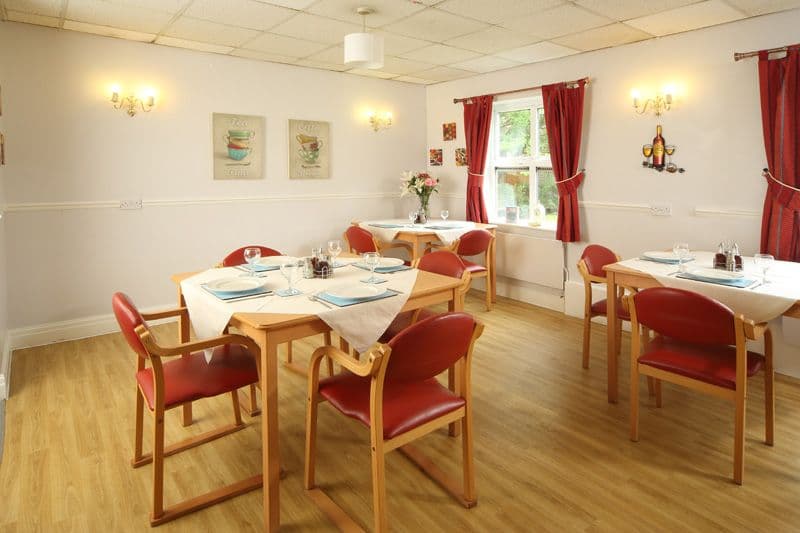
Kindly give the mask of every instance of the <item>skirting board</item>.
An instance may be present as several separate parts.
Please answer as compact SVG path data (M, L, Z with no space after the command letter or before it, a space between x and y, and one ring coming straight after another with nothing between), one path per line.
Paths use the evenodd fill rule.
M556 289L518 280L497 276L497 294L501 296L564 313L564 299L561 291ZM485 290L485 282L482 278L472 280L472 287L481 291Z

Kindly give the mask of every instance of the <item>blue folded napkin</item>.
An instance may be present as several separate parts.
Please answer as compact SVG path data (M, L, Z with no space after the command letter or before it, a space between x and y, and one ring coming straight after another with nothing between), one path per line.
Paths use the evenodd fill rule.
M219 299L225 301L233 300L246 297L262 295L263 294L268 294L272 292L271 290L264 287L262 287L245 291L232 292L228 291L216 291L210 288L206 284L202 284L201 287Z
M680 273L675 276L679 278L710 283L739 288L745 288L751 285L757 281L756 279L743 277L734 279L720 279L707 277L687 272L688 273Z
M399 228L403 227L403 225L397 224L389 224L375 223L371 223L373 224L369 224L369 226L381 228Z
M257 264L252 267L246 264L244 265L240 265L235 268L246 272L250 272L254 270L257 273L277 270L281 269L279 265L267 265Z
M364 298L343 298L334 296L324 292L317 294L316 297L339 307L345 307L361 303L369 302L391 297L395 296L400 293L389 289L387 291L381 294Z
M638 259L654 262L666 264L672 264L676 265L679 264L679 260L677 258L673 259L661 258L657 258L642 256ZM683 261L684 264L696 260L692 257L684 260Z
M411 269L411 266L401 265L396 266L382 267L376 267L375 270L376 273L392 273ZM371 268L361 263L357 263L353 266L370 272Z

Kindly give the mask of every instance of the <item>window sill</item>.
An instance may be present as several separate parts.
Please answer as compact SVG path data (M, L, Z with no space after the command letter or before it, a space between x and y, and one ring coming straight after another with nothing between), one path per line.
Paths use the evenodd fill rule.
M549 225L547 224L539 226L529 226L527 222L513 223L509 223L504 220L490 220L490 223L498 226L498 231L505 233L511 233L527 235L540 238L551 239L555 239L556 228L555 224Z

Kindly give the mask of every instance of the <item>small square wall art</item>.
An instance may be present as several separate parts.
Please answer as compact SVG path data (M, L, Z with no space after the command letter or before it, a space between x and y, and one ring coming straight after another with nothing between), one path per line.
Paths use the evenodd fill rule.
M429 149L429 166L443 166L443 149Z
M456 166L468 166L468 162L467 158L466 149L464 148L456 148L455 151L455 162Z
M445 141L456 140L456 123L452 123L445 123L442 125L443 129L443 140Z

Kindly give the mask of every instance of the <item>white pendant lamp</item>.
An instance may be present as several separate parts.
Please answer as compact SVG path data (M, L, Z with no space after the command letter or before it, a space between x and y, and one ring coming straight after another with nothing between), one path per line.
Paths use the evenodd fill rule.
M384 63L384 42L382 36L366 32L366 16L374 12L370 7L359 7L356 12L363 17L362 33L352 33L345 36L344 45L344 64L353 68L378 69L382 68Z

